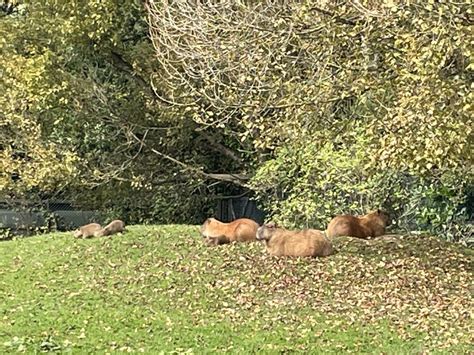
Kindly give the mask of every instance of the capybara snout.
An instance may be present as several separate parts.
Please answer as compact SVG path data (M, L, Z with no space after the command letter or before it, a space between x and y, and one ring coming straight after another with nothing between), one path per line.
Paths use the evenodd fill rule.
M257 229L256 238L258 240L269 240L276 230L277 226L275 222L270 222L261 226Z
M207 236L206 229L210 222L211 224L211 218L208 218L200 227L200 233L203 238L206 238Z
M384 222L385 226L388 226L392 224L392 219L388 213L388 212L378 209L376 212L379 217Z

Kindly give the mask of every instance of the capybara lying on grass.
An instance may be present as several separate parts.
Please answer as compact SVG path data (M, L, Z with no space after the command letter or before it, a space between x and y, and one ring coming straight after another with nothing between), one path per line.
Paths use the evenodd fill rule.
M119 220L114 220L111 222L106 226L102 229L99 230L94 233L94 236L98 237L112 235L117 233L122 232L125 230L125 224L123 221Z
M88 238L94 236L94 233L98 231L102 228L100 224L96 223L92 223L82 226L73 232L73 235L77 238Z
M331 241L325 236L324 232L317 230L309 229L298 231L290 231L283 228L278 228L275 223L269 223L258 228L257 235L257 240L265 240L267 250L271 255L278 256L295 256L306 257L327 256L333 254L333 246Z
M366 239L384 235L386 226L390 224L390 217L387 213L378 209L360 217L349 215L343 215L334 217L330 222L327 228L326 234L331 238L339 236L348 236L362 238Z
M233 242L247 242L256 240L256 233L259 226L256 222L250 219L244 218L237 219L229 223L224 223L212 218L208 218L201 227L200 232L205 239L206 242L211 245L216 245L225 244Z

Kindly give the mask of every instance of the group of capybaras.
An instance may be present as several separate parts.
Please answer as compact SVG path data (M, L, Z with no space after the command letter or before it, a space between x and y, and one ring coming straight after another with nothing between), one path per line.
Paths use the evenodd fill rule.
M104 227L97 223L91 223L83 226L74 231L73 234L76 238L86 238L107 236L123 232L125 231L125 223L120 220L114 220Z
M272 222L261 225L251 219L243 218L237 219L229 223L224 223L209 217L200 228L200 232L206 244L210 246L241 242L264 241L269 254L276 256L319 257L328 256L334 253L333 238L341 236L346 236L367 239L385 235L385 229L391 222L388 213L377 209L363 216L341 215L334 217L330 222L325 231L313 229L295 230L288 230L278 226ZM74 236L78 238L84 238L108 236L125 231L125 223L120 220L114 220L103 228L97 223L87 224L74 231Z
M295 230L289 230L279 227L272 222L259 226L254 220L242 218L229 223L223 223L213 218L207 219L201 227L200 231L206 243L210 245L217 245L238 242L264 241L269 254L276 256L290 256L305 257L328 256L334 253L333 238L341 236L346 236L367 239L377 237L385 234L385 228L392 222L387 212L376 210L362 216L340 215L333 218L325 231L313 229Z

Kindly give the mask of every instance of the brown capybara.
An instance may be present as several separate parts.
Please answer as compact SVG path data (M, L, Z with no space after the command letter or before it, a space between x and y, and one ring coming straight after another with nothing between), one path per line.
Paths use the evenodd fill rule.
M283 228L278 228L275 223L269 223L258 228L257 235L257 240L264 240L266 244L266 248L269 254L276 256L319 257L331 255L334 251L332 243L325 235L322 231L311 229L307 229L299 231L290 231Z
M97 231L94 234L95 237L99 237L112 235L117 233L122 232L125 230L125 224L123 221L119 220L114 220L111 222L106 226L104 228Z
M233 242L247 242L256 240L256 233L259 226L256 222L250 219L244 218L237 219L229 223L224 223L212 218L208 218L203 224L200 229L200 233L204 237L206 242L211 245L216 245L225 244Z
M330 222L327 228L326 234L331 238L339 236L348 236L367 239L383 235L385 232L385 227L391 223L389 214L379 209L360 217L349 215L342 215L334 217Z
M82 226L73 232L73 235L77 238L89 238L95 235L93 234L98 231L102 228L100 224L96 223L91 223L86 225Z

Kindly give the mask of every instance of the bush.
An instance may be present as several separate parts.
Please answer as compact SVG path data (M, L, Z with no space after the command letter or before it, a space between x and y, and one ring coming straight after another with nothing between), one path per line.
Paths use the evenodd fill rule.
M323 229L334 215L347 213L354 214L364 214L371 209L382 208L388 210L393 217L393 230L422 230L440 235L449 240L467 240L472 233L472 211L468 210L468 200L472 190L472 183L460 177L445 173L440 176L433 175L424 178L406 173L369 167L369 157L365 156L365 142L361 138L351 146L343 148L333 143L294 144L278 149L274 158L261 165L251 183L252 188L256 190L259 199L270 218L289 227L313 227Z

